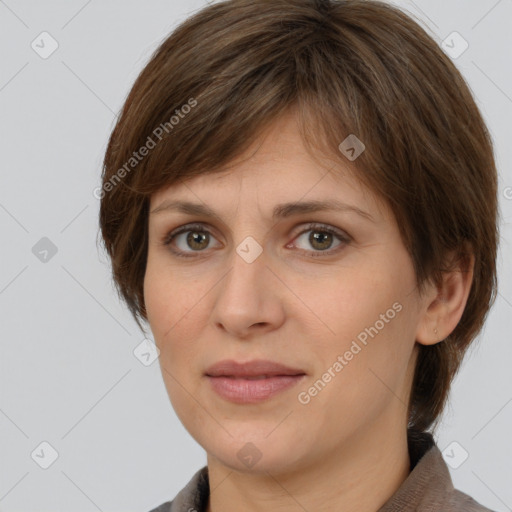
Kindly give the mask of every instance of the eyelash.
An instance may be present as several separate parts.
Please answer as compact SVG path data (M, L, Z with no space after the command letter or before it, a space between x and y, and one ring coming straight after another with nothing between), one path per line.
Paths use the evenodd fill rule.
M340 250L340 247L351 242L351 237L341 231L323 224L313 223L309 225L294 238L295 239L310 231L315 231L323 233L328 233L337 238L342 243L335 248L323 251L318 250L308 254L308 256L314 258L316 257L329 256ZM180 234L193 231L201 233L207 233L212 236L214 235L201 224L188 224L166 235L162 243L164 245L170 247L174 239ZM171 252L172 252L179 257L189 258L187 257L197 257L197 254L206 251L192 251L190 253L170 248Z

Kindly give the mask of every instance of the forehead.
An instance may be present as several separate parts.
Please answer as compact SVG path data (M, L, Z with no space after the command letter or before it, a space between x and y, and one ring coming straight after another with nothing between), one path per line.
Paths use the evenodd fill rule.
M371 209L378 216L387 217L390 213L386 204L362 183L348 160L340 153L339 157L326 155L319 152L310 153L305 146L298 129L296 117L293 111L278 118L258 135L243 154L213 172L206 171L202 174L178 182L161 189L151 196L151 211L163 201L185 199L208 204L219 204L234 200L261 205L296 201L329 199L357 205L363 205L367 211Z

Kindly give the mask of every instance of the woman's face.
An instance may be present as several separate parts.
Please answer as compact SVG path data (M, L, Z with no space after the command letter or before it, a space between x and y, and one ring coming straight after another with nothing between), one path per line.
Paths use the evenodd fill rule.
M163 378L174 409L187 430L214 460L241 471L285 471L323 460L360 442L380 444L388 433L406 429L406 410L416 356L415 341L421 328L427 301L418 295L412 263L390 211L352 177L342 158L321 168L305 151L292 117L284 117L274 123L260 147L254 146L226 172L200 176L153 194L150 206L148 258L143 291L148 317L159 353ZM240 378L207 376L209 367L222 360L245 362L262 359L269 360L297 370L302 376L257 381ZM299 209L300 204L312 201L344 204L340 209ZM187 202L214 211L214 216L189 209L170 208L170 202Z

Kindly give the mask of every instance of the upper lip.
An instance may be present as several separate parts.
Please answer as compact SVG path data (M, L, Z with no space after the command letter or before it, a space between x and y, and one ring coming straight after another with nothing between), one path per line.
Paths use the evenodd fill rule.
M304 371L300 369L288 367L282 364L268 360L259 359L246 362L239 362L232 360L222 360L211 366L206 370L205 375L213 377L225 376L228 377L247 377L270 376L293 375L305 375Z

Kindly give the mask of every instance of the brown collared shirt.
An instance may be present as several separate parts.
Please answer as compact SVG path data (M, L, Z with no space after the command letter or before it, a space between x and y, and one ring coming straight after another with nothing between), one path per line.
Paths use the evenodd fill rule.
M480 504L469 496L454 488L448 468L439 449L436 444L431 433L425 432L414 435L409 432L408 439L409 452L411 463L411 471L406 479L397 490L377 512L494 512ZM205 512L208 503L209 491L208 468L205 466L196 472L188 483L176 496L173 500L164 503L149 512Z

